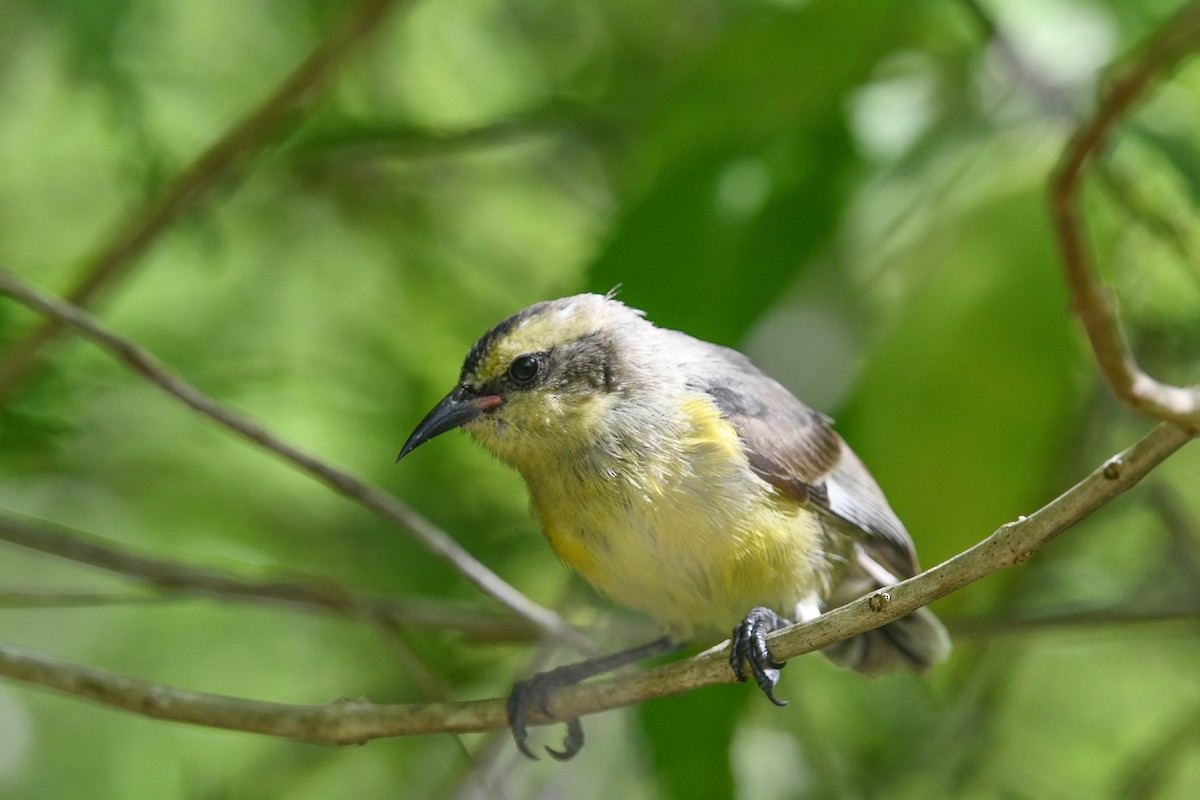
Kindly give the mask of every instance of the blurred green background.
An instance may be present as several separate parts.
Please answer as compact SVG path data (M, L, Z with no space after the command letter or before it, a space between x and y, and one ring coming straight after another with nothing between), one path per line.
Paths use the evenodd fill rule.
M624 618L556 564L529 517L520 480L461 436L446 437L395 466L393 457L422 414L452 385L466 349L494 322L538 299L613 288L656 322L743 349L808 402L833 415L912 531L925 565L936 564L1052 498L1151 427L1108 398L1068 309L1045 205L1045 183L1076 118L1089 110L1105 73L1179 7L1159 0L928 0L427 0L397 4L306 108L158 238L125 277L104 287L95 313L200 387L310 451L398 494L525 593L584 624ZM807 656L784 672L782 711L747 687L716 687L586 719L589 745L568 765L519 759L504 735L397 739L340 749L155 721L0 681L0 797L193 798L290 797L1192 798L1200 781L1200 449L1192 446L1025 565L974 584L935 606L957 634L953 659L930 675L866 679ZM173 177L263 100L306 55L357 12L351 1L4 0L0 15L0 263L47 290L66 291L90 256L155 202ZM258 578L309 576L388 596L494 607L400 531L188 411L83 341L65 339L0 410L0 508L102 536L133 551ZM381 703L497 697L531 668L532 645L474 643L453 632L407 630L391 638L361 622L247 603L156 596L126 579L0 543L0 640L114 672L202 691L304 704L365 695ZM1200 346L1200 271L1194 221L1200 186L1200 66L1183 67L1127 123L1086 192L1089 231L1142 363L1164 379L1194 381ZM33 315L0 300L0 344L11 345L31 328ZM81 592L127 601L73 607L36 594ZM534 734L556 744L561 728Z

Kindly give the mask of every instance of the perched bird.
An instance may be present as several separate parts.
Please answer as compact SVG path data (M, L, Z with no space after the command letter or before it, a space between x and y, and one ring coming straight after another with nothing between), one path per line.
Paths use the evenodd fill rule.
M767 650L765 634L919 572L912 540L867 469L819 412L810 409L736 351L658 327L611 296L584 294L532 305L494 326L468 351L457 386L418 424L399 457L439 434L460 427L522 475L530 491L533 512L555 554L600 592L655 619L667 635L651 645L543 673L515 686L508 707L510 725L520 751L534 758L526 745L525 718L531 701L546 713L550 690L682 644L697 635L734 629L731 665L740 681L746 665L772 702L781 666ZM905 667L922 670L947 656L950 640L934 614L922 608L911 615L823 650L835 662L869 674ZM579 720L569 720L564 750L546 749L560 760L575 755L583 741Z

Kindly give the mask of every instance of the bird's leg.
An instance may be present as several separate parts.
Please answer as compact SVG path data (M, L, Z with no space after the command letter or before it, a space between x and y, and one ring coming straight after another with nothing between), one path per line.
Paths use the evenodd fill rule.
M787 701L779 700L773 691L780 678L779 672L786 664L774 660L767 646L766 639L767 634L793 624L770 609L763 607L753 608L733 631L731 641L730 664L738 681L743 683L746 679L742 666L748 663L757 684L771 702L779 706L787 705Z
M527 734L526 719L531 703L544 715L553 716L548 706L550 695L556 689L578 683L586 679L644 659L679 649L684 645L665 637L644 645L605 656L597 657L536 674L530 678L515 684L507 703L508 722L518 750L527 757L536 760L537 756L526 745ZM565 721L568 730L561 750L545 748L552 757L561 761L569 760L582 748L584 741L582 726L578 718L570 718Z

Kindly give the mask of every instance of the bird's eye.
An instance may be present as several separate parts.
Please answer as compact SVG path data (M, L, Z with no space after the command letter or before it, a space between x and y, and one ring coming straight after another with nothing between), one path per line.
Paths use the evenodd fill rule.
M539 370L540 364L537 358L531 355L521 355L514 359L510 365L508 372L511 379L518 384L527 384L533 380Z

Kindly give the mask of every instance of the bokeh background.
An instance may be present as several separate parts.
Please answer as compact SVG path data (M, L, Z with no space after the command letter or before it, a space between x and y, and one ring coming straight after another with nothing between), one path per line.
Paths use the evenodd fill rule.
M1107 396L1069 311L1045 203L1047 179L1076 120L1089 112L1106 75L1180 7L1160 0L608 0L399 0L305 106L203 195L95 298L95 313L200 387L310 451L396 493L528 595L582 623L620 631L632 622L561 569L531 522L520 480L461 436L447 436L395 466L396 452L423 413L453 384L465 350L492 323L538 299L613 288L656 322L740 348L839 424L913 533L926 566L940 562L1048 501L1151 427ZM590 744L568 765L520 760L503 735L397 739L340 749L155 721L0 681L0 796L119 798L329 797L1191 798L1200 784L1200 449L1192 446L1024 565L970 586L935 605L957 634L954 656L927 678L901 675L869 680L806 656L784 672L782 711L747 687L719 686L586 719ZM142 218L180 172L266 98L305 56L358 12L353 1L3 0L0 16L0 263L48 291L65 292L116 232ZM0 417L0 514L63 525L133 551L259 579L315 577L376 594L495 610L463 580L394 527L188 411L85 342L67 337L6 398ZM532 666L534 645L477 643L452 631L405 629L387 637L364 622L256 604L156 593L131 581L0 542L0 639L127 676L204 691L303 704L364 695L383 703L497 697ZM1163 379L1195 382L1200 345L1200 274L1195 219L1200 182L1200 65L1183 66L1124 124L1084 194L1090 235L1142 363ZM30 330L33 315L0 300L0 343L9 346Z

